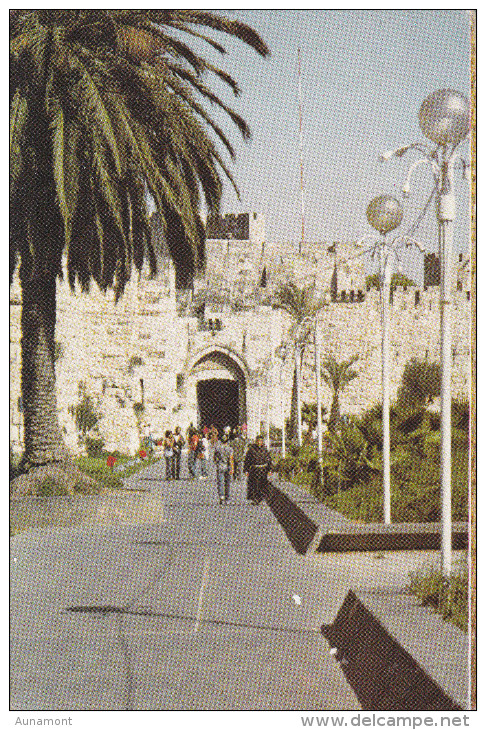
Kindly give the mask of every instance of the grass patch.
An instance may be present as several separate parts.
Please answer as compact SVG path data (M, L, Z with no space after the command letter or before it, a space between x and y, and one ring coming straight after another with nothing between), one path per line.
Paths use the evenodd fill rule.
M79 469L100 483L102 488L113 489L119 489L123 488L123 479L132 475L142 470L148 466L160 460L149 455L145 460L133 463L136 460L126 455L117 455L116 466L127 464L126 468L121 472L112 471L107 465L106 460L109 454L105 454L99 457L91 456L81 456L76 459L76 463Z
M467 568L463 567L448 578L444 576L435 568L429 568L410 574L410 591L419 598L423 605L429 605L447 621L453 624L463 631L467 633L469 617L469 585Z
M343 428L341 433L329 438L323 454L323 481L319 479L317 450L315 446L289 447L289 456L279 461L277 468L281 477L294 483L307 490L317 499L350 519L365 522L382 522L383 517L382 450L368 438L364 438L352 422L349 427ZM441 479L440 456L440 434L420 428L403 437L405 441L391 446L391 514L393 522L421 522L430 523L440 521L441 506L440 489ZM468 520L469 445L466 433L453 428L452 451L452 519L462 523Z

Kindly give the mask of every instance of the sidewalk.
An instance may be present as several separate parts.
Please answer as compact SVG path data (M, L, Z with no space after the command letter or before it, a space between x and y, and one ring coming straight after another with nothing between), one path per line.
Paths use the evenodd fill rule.
M130 489L148 491L147 498L159 505L152 522L139 522L133 510L120 515L117 524L40 529L20 534L11 540L12 580L12 710L299 710L304 711L357 710L361 707L319 630L323 623L331 623L350 588L402 587L409 573L436 554L420 553L390 554L380 559L371 554L297 556L266 504L255 507L246 503L243 483L234 487L230 505L220 507L212 480L163 482L164 466L158 462L130 479ZM139 501L144 496L137 490L132 496Z

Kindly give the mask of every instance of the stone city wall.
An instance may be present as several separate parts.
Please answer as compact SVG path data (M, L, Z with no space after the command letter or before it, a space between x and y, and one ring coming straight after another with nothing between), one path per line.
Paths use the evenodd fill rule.
M246 281L254 293L252 307L237 312L230 299L213 307L207 301L203 316L195 316L189 305L181 308L176 292L173 267L166 259L160 275L150 280L145 273L133 276L117 305L112 292L104 294L93 284L89 295L70 292L65 281L58 284L57 351L56 373L59 416L67 444L75 451L81 449L73 412L83 393L90 396L100 419L96 429L105 441L106 449L135 453L146 423L157 436L178 425L183 429L197 422L196 383L202 369L223 363L219 377L233 377L246 384L246 419L250 437L256 434L269 412L270 423L281 425L283 412L289 416L293 371L293 356L283 363L271 353L288 337L291 321L285 313L262 303L271 293L271 286L259 291L258 282L264 265L274 285L291 269L302 278L315 276L322 291L329 291L330 274L336 255L325 246L320 255L306 266L298 256L293 267L268 246L268 259L253 255L239 242L226 251L226 264L214 254L222 242L210 249L208 273L194 288L203 296L213 278L232 261L230 288ZM322 360L330 354L340 361L359 355L354 367L359 373L340 397L342 412L358 413L381 400L381 335L379 291L365 291L362 260L346 271L337 286L339 295L345 282L362 287L364 301L332 301L319 313L319 336ZM396 394L405 364L413 357L439 362L439 288L397 288L390 309L390 370L392 399ZM468 395L470 386L470 286L465 279L462 290L453 292L452 333L452 394ZM22 450L22 409L20 387L20 325L21 291L16 280L11 289L11 400L10 415L12 448ZM303 369L303 402L316 402L313 347L307 348ZM331 394L323 383L323 403L330 410Z

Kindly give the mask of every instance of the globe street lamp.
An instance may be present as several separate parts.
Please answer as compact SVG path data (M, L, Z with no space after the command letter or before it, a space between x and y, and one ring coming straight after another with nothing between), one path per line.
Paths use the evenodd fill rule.
M385 153L381 156L383 160L400 157L410 150L418 150L422 156L409 170L403 190L405 196L409 193L411 175L419 164L428 164L432 171L436 186L436 212L438 223L440 271L441 368L441 464L442 570L445 576L450 576L452 555L451 522L451 343L450 326L451 257L453 245L453 224L456 217L453 172L457 157L456 148L467 137L470 127L470 102L462 93L449 89L443 89L431 93L423 102L419 111L419 126L426 137L434 143L433 147L419 142Z
M390 473L390 432L389 419L390 401L389 378L389 306L391 275L391 259L392 245L386 243L386 235L400 225L403 217L403 210L400 202L390 195L383 195L373 199L368 206L366 213L368 221L384 238L379 246L379 273L381 302L382 360L382 409L383 431L383 479L384 501L384 524L391 524L391 496Z

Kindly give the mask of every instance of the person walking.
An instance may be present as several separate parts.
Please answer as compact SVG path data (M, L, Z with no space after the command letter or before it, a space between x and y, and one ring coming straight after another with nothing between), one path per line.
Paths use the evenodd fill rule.
M238 426L235 437L231 443L233 449L234 467L234 479L237 480L242 478L243 470L243 465L247 444L246 435L244 435Z
M175 479L178 480L180 479L180 471L181 453L183 448L185 444L185 440L181 433L181 429L178 425L175 429L174 440L174 451L175 473Z
M151 453L153 452L153 448L154 444L153 438L151 430L151 425L147 423L143 423L140 428L142 433L141 446Z
M212 424L209 430L209 438L211 446L214 447L218 440L219 434L218 429L213 425Z
M199 434L198 450L197 453L197 457L199 461L200 471L200 479L207 479L208 473L209 444L209 441L204 431Z
M272 470L272 465L270 453L264 446L264 440L262 436L257 436L255 443L249 446L244 462L243 470L247 477L247 498L252 504L257 505L264 499L266 492L267 479Z
M175 478L175 466L174 443L174 438L171 431L167 430L165 433L164 443L163 444L165 461L166 463L165 479L167 480Z
M220 504L226 504L230 498L230 484L234 471L233 450L228 441L228 436L224 433L219 441L217 441L214 447L214 452L213 459L216 465L216 476L217 488Z
M197 474L197 451L199 439L198 433L194 430L189 432L188 441L188 464L189 474L191 478L196 478Z

